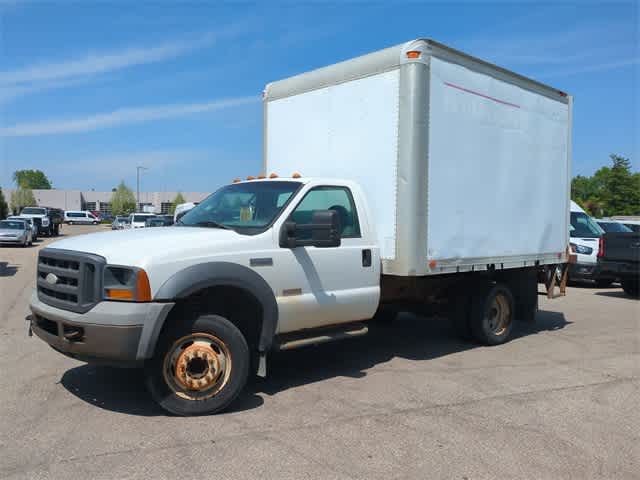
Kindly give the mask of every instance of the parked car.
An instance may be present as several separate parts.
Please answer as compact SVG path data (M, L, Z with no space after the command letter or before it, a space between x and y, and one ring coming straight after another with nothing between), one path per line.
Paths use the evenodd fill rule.
M17 244L24 247L32 245L33 241L32 232L32 228L27 221L20 219L8 219L0 221L0 244Z
M604 275L610 275L620 279L621 287L627 295L634 297L640 297L640 232L623 232L615 231L606 233L600 237L600 241L598 259L598 266Z
M132 213L129 217L130 228L134 229L138 228L142 228L146 227L146 222L151 218L153 218L157 215L149 213L140 212L138 213Z
M601 274L597 260L600 236L604 233L603 229L578 205L572 201L570 210L570 245L571 251L577 255L577 262L570 265L569 274L569 279L574 280L587 280L595 282L596 286L603 288L609 286L615 279L615 277Z
M170 215L160 215L147 220L146 225L148 227L163 227L170 226L174 224L173 217Z
M87 211L65 211L64 217L66 223L70 225L75 224L97 224L100 222L98 218L94 216L91 212Z
M21 210L20 215L22 217L26 217L33 218L38 228L39 235L54 236L59 236L60 227L64 220L64 214L61 209L41 206L31 206L29 207L25 207Z
M37 241L38 235L38 227L35 222L35 221L32 217L10 216L6 219L11 220L21 220L26 221L29 225L32 231L32 239L33 241Z
M130 225L130 217L128 216L120 216L120 215L115 217L112 223L112 230L121 230L129 227Z
M606 233L614 232L623 233L628 233L634 231L622 223L618 221L605 219L596 219L596 222L601 229Z

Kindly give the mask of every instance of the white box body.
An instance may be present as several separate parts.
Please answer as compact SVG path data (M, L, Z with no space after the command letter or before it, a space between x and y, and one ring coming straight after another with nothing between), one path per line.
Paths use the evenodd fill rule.
M385 274L413 276L558 263L566 259L570 184L571 130L571 97L555 89L464 54L430 40L417 40L267 85L264 97L264 165L265 173L344 178L357 181L363 187L374 215ZM408 58L407 52L419 52L419 58Z

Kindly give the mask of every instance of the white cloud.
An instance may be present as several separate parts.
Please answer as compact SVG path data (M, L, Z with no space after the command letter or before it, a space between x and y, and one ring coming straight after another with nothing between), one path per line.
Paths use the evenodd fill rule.
M124 108L106 113L101 113L73 119L59 120L51 120L22 124L0 128L0 137L16 137L86 132L126 124L140 123L193 114L207 112L259 102L260 98L255 96L222 99L200 103L163 105L132 108Z
M190 43L184 42L167 43L159 46L144 48L131 48L116 52L90 54L84 57L55 63L43 63L12 71L0 72L0 84L7 85L42 81L66 79L74 77L97 74L143 64L153 63L177 57L202 45L207 43L207 39L213 37L207 36L197 42Z

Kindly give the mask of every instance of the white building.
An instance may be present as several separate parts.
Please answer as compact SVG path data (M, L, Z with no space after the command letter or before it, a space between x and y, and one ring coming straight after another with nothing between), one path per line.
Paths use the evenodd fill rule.
M111 213L111 199L113 192L106 192L51 189L47 190L32 190L38 205L59 208L65 210L81 210L100 211L104 213ZM146 205L153 205L155 213L167 213L178 192L140 192L140 200L139 211ZM184 198L186 202L200 202L210 194L205 192L180 192ZM8 203L13 190L5 190L5 197Z

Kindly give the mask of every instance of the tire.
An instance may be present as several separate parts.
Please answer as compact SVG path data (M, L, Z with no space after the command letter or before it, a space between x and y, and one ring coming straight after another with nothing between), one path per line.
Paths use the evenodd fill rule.
M469 325L474 339L481 344L486 345L498 345L507 341L512 331L515 315L515 304L513 296L509 288L502 284L496 284L481 288L478 293L473 296L471 304L471 310L469 316Z
M640 277L627 277L622 279L621 280L621 285L624 292L628 295L635 298L640 298Z
M93 223L93 225L97 225L99 223L95 221L91 223Z
M73 221L69 221L68 224L69 225L73 225Z
M595 286L598 288L606 288L610 287L613 282L613 280L611 279L597 279L599 280L595 280Z
M154 400L166 411L181 416L191 416L217 413L229 406L243 390L247 382L250 363L250 353L246 340L238 328L224 317L217 315L203 315L188 321L181 319L164 332L158 341L155 356L145 366L145 378L146 384ZM193 388L204 381L210 381L203 389ZM182 371L182 375L176 373Z

